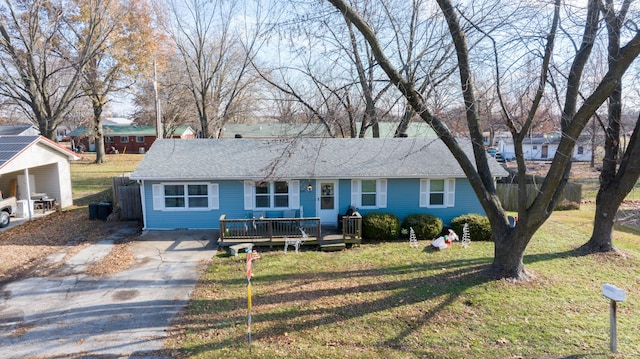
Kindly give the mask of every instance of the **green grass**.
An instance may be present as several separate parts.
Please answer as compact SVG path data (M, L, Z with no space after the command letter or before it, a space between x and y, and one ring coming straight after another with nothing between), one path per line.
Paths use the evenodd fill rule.
M202 278L182 319L184 336L174 337L168 347L179 349L185 357L202 358L220 357L239 358L478 358L545 357L625 358L640 357L640 318L637 314L640 271L638 234L631 231L616 231L615 244L626 256L604 255L579 256L574 249L587 241L591 232L593 206L583 206L582 210L556 212L535 236L527 250L525 258L526 267L536 275L534 280L524 283L492 279L485 271L492 261L492 243L474 242L466 249L457 244L444 251L433 251L427 248L428 242L422 241L420 250L413 249L405 242L367 244L345 251L328 253L310 250L286 254L279 248L270 251L264 248L254 266L252 343L250 352L247 345L246 279L243 254L233 258L220 254ZM609 355L608 326L608 301L600 294L603 283L612 283L626 290L628 300L618 306L618 356Z
M72 191L75 205L84 206L94 202L108 201L112 200L111 178L132 172L144 156L137 154L129 154L107 155L107 163L101 164L95 164L95 153L84 153L81 160L71 162Z

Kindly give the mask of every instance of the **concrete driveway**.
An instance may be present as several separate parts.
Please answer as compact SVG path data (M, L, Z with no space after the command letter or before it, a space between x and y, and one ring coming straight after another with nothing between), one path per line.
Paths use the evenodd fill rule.
M136 258L134 265L125 271L112 275L93 277L84 273L88 265L106 256L113 246L113 241L131 234L138 229L127 225L111 237L88 247L66 261L61 270L45 278L31 278L10 283L0 289L0 358L129 358L169 358L161 349L167 336L167 330L179 311L186 305L206 262L210 262L216 253L217 232L204 230L150 231L144 233L130 247ZM61 261L65 254L64 250L48 258L53 261Z

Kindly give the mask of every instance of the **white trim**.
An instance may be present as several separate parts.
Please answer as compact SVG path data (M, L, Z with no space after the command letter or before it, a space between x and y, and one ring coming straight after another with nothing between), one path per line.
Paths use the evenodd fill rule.
M376 191L377 189L376 198L376 204L377 208L386 208L387 206L387 180L385 179L380 179L376 181Z
M164 182L162 183L152 185L154 210L170 212L179 211L206 211L219 208L219 202L218 183L199 182ZM188 186L192 186L195 185L207 185L207 206L203 207L189 207L189 199ZM185 190L183 195L184 201L184 207L167 207L165 204L165 186L183 186ZM199 195L200 199L205 197L203 195ZM213 189L217 193L210 193ZM169 196L172 197L180 197L178 196Z
M153 184L152 187L153 206L153 210L163 211L164 209L164 185L162 184Z
M253 210L254 206L254 186L255 186L254 182L250 181L244 181L244 209L247 210Z
M293 180L289 181L289 208L294 209L298 209L300 206L300 181L298 180Z
M376 204L373 206L363 206L362 201L362 179L351 179L351 205L357 208L370 209L387 208L387 179L377 179L373 178L365 180L371 181L375 181L375 198Z
M217 183L210 183L208 186L208 207L210 210L214 210L219 209L219 184Z
M428 207L429 205L429 180L425 179L420 179L420 184L419 203L419 207Z
M455 207L455 186L456 178L434 178L432 179L420 179L420 193L419 206L429 208L438 208ZM444 187L442 192L438 191L437 193L442 193L443 197L443 204L432 204L430 203L432 191L431 190L431 181L435 181L433 180L442 181Z
M445 180L445 206L448 207L454 207L455 205L455 185L456 181L455 178L449 178Z
M355 207L356 208L360 208L361 206L361 180L353 179L351 181L351 206Z
M140 194L142 210L143 228L143 229L147 229L146 203L145 196L145 186L144 181L140 181L140 187L139 185L140 190Z
M245 210L255 210L259 211L268 210L273 210L300 209L300 180L281 180L277 181L264 182L269 186L269 190L268 194L269 198L269 207L256 207L256 194L255 190L256 186L256 182L250 181L244 181L244 204ZM284 193L275 194L275 182L283 182L287 183L288 190L287 195L288 203L286 207L276 207L275 204L276 196L282 196Z

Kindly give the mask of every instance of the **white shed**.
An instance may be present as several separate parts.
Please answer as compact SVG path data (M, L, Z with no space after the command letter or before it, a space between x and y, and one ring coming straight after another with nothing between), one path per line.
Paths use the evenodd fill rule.
M26 213L30 216L33 212L33 202L45 199L53 202L62 209L73 204L70 168L70 161L81 159L75 153L42 136L0 136L0 190L4 198L14 196L26 206Z

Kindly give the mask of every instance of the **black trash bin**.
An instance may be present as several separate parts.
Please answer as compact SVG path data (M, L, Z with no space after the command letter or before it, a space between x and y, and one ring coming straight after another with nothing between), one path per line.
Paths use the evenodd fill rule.
M106 220L111 212L112 212L112 204L109 202L102 202L97 205L97 218L102 220Z
M89 206L89 219L92 220L96 219L98 215L98 204L96 203L90 203Z

